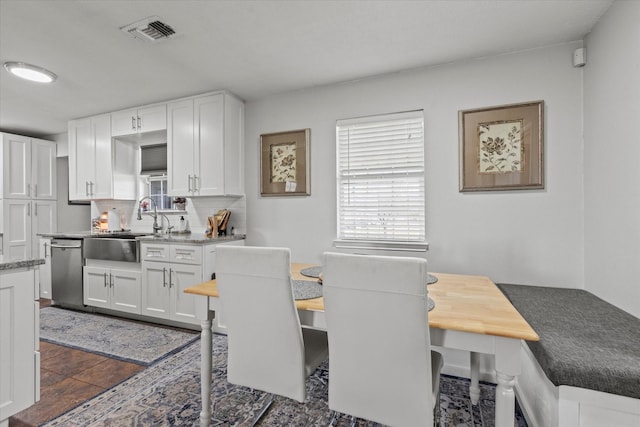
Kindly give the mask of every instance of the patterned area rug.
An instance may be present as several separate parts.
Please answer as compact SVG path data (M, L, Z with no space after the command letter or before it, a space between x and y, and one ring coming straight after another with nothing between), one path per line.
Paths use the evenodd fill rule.
M51 307L47 307L40 310L40 338L45 341L147 366L171 354L175 353L199 338L199 334L179 331L171 329L94 314Z
M120 384L63 415L47 423L46 427L103 426L193 426L198 424L200 408L200 344L196 342L177 353L148 368ZM229 384L226 380L226 362L227 340L225 336L215 335L213 353L213 378L212 397L213 405L212 426L248 426L254 420L269 399L267 393ZM328 388L328 363L326 360L311 376L307 382L307 401L302 404L290 399L275 396L274 402L257 425L264 426L327 426L332 416L327 406ZM478 406L471 405L468 392L469 380L443 375L441 381L441 425L449 427L455 426L490 427L494 425L494 413L495 385L481 382L481 398ZM526 423L518 407L513 426L526 427ZM351 421L349 417L343 416L337 420L337 426L349 426ZM358 418L355 425L370 427L378 425Z

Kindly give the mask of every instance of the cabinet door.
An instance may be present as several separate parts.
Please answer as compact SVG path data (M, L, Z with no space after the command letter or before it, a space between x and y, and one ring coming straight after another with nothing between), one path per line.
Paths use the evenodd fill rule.
M57 179L56 170L56 144L50 141L32 139L32 145L31 149L32 159L32 198L54 200L56 199L56 183Z
M138 129L137 113L137 109L130 109L126 110L112 113L111 116L111 135L114 137L118 136L129 135L137 133Z
M32 232L32 217L31 200L4 199L3 204L4 230L3 243L3 257L5 261L14 260L22 260L31 258Z
M200 245L174 245L169 245L170 251L170 255L171 261L179 263L202 265L202 258L203 247Z
M109 269L97 267L85 266L83 269L83 304L91 306L105 308L109 308L110 304L110 286Z
M185 100L167 104L167 161L168 183L168 194L174 196L192 195L194 184L194 105L193 100Z
M110 274L111 292L112 299L111 304L112 309L130 313L141 314L141 272L112 269Z
M57 231L57 202L48 200L33 200L31 212L32 214L32 247L33 255L36 256L40 253L39 246L40 237L37 234L45 234L52 233Z
M32 405L38 392L36 387L39 377L38 355L35 344L38 340L38 331L36 327L36 318L37 314L35 305L34 270L15 269L11 270L0 271L0 362L0 420L3 421L18 412Z
M167 112L166 105L161 105L144 108L139 109L137 113L138 127L138 131L142 133L147 132L158 131L167 129Z
M15 198L24 199L31 198L31 138L9 134L2 134L3 168L4 185L3 186L4 198Z
M165 244L141 243L141 259L144 261L170 261L170 245Z
M93 179L94 169L95 147L92 128L91 119L86 119L70 121L68 126L69 158L69 200L90 200L89 182Z
M207 196L224 195L224 172L225 168L224 159L224 94L219 94L194 99L195 116L194 127L195 181L193 195Z
M157 262L142 262L142 294L141 303L142 301L141 314L168 319L170 318L170 290L168 282L169 265Z
M51 292L51 239L47 238L40 238L38 243L39 253L39 258L45 259L45 264L40 265L38 273L39 277L40 290L39 297L48 299L52 299Z
M95 171L92 175L91 184L91 199L106 199L111 198L113 193L112 182L112 150L110 120L110 115L106 114L92 118L93 138L95 142L95 149L93 161Z
M202 282L201 266L197 265L189 265L171 264L170 271L170 284L172 296L171 315L172 319L179 321L195 324L199 323L195 313L195 302L196 296L192 294L187 294L183 291L189 287L193 286Z

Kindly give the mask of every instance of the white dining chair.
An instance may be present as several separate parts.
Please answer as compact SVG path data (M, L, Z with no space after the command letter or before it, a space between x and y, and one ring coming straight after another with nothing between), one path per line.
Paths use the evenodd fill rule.
M432 426L439 421L439 375L443 363L441 354L431 351L428 321L427 266L425 259L415 258L341 254L328 252L324 254L323 271L323 292L329 344L329 408L333 411L392 426Z
M222 314L227 326L228 342L228 365L227 378L230 383L253 388L304 402L306 397L305 380L328 355L328 348L326 332L301 327L292 291L290 267L290 250L286 248L258 247L243 247L219 245L216 250L216 279L220 297Z

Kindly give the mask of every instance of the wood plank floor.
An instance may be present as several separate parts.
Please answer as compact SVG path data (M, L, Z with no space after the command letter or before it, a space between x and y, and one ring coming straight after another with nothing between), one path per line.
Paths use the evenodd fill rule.
M145 368L144 366L117 360L87 352L45 342L40 341L41 363L41 390L40 401L34 405L16 414L9 419L9 427L15 427L36 426L50 420L123 381ZM41 308L49 305L49 300L41 300Z

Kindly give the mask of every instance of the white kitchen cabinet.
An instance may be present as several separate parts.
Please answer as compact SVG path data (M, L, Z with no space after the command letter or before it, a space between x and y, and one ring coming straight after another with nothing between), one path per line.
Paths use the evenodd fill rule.
M111 118L109 113L88 118L70 121L68 125L69 151L69 200L119 199L124 200L136 200L136 151L135 144L111 139Z
M184 195L196 196L244 195L243 174L244 103L231 95L225 92L189 98L168 103L167 108L168 194L176 196Z
M200 245L194 244L158 243L142 242L141 247L142 271L142 314L196 325L200 324L195 315L195 295L183 293L185 289L211 279L212 274L215 270L215 251L220 244L244 246L244 240L234 240ZM216 331L225 331L222 316L217 312L214 327Z
M38 243L39 253L38 258L45 260L45 263L40 265L38 273L36 273L36 280L39 280L39 297L41 298L52 299L51 292L51 238L40 238Z
M161 105L151 106L143 108L130 109L117 112L111 113L111 136L115 137L142 133L167 130L167 115L166 104Z
M2 155L3 183L3 198L34 199L43 199L56 200L56 143L49 141L5 133L1 133L0 137L2 142Z
M56 208L57 202L48 200L33 200L5 199L2 204L4 225L3 248L3 255L5 260L20 260L38 258L40 254L38 234L55 232L57 223Z
M203 282L202 251L202 246L188 245L158 244L150 244L142 243L142 274L143 278L142 295L142 314L192 324L199 324L195 314L195 296L182 292L188 287Z
M39 306L37 300L35 277L35 268L21 268L0 271L0 329L0 412L0 425L7 425L7 418L35 403L40 397L39 389L40 379L39 326Z
M83 292L85 305L116 310L129 313L137 314L141 314L141 271L92 266L85 266L83 269Z

